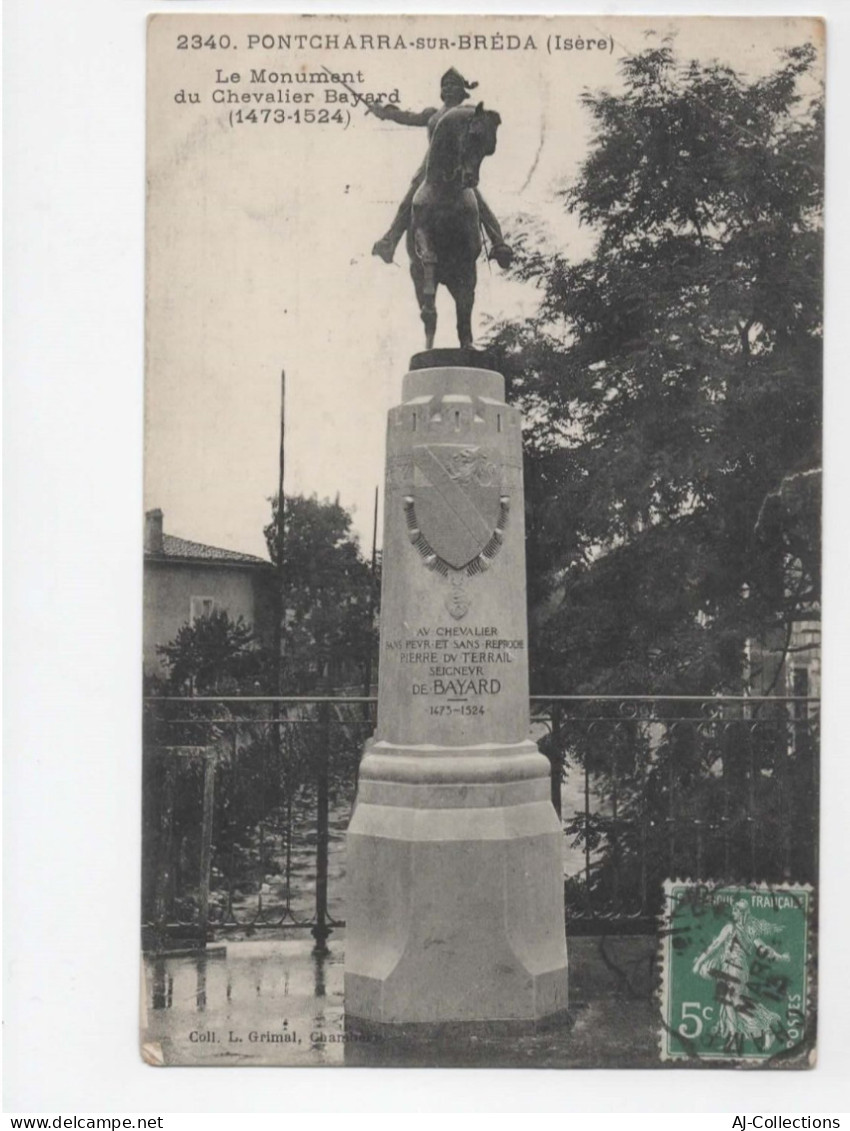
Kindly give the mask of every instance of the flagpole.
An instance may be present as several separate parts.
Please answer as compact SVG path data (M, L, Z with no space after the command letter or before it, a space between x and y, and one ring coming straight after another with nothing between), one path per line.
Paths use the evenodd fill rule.
M282 695L284 690L285 634L286 602L285 598L284 547L285 496L284 491L285 457L285 404L286 382L285 370L281 370L281 389L279 451L279 465L276 542L277 592L277 621L276 644L277 680L277 694Z

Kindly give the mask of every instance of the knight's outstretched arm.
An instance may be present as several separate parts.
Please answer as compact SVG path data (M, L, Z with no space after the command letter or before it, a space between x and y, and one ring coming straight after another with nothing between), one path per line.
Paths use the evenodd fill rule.
M390 120L399 124L413 126L427 126L429 120L436 112L436 108L428 108L420 112L407 111L390 104L376 103L369 107L376 116L382 119Z

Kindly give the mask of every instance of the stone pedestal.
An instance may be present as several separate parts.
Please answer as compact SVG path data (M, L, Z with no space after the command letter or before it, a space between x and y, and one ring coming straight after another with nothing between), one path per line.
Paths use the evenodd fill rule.
M522 460L519 412L505 404L503 378L471 351L434 351L416 356L403 384L402 404L390 411L388 428L378 725L362 760L357 801L347 840L346 1012L349 1016L379 1023L537 1021L567 1008L567 974L560 825L550 799L549 764L530 740Z

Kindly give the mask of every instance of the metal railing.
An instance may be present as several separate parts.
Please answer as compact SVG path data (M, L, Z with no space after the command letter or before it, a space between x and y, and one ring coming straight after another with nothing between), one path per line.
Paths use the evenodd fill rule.
M374 728L374 700L366 697L153 697L145 700L143 800L143 916L146 948L203 943L214 933L289 927L310 929L321 953L333 928L342 924L343 839L355 793L360 752Z
M647 929L659 909L662 880L682 876L705 880L814 881L817 864L817 766L819 705L816 699L684 697L532 696L532 732L552 765L552 798L565 829L565 893L569 930ZM220 935L293 927L311 930L319 953L335 927L343 925L344 834L355 797L360 752L374 728L375 699L364 697L153 697L145 700L143 902L144 940L148 950L199 945Z
M553 801L563 821L568 843L565 898L572 928L652 926L659 911L663 881L670 878L768 883L816 881L817 841L819 701L815 698L658 696L555 696L532 698L533 718L546 730L539 744L552 763Z

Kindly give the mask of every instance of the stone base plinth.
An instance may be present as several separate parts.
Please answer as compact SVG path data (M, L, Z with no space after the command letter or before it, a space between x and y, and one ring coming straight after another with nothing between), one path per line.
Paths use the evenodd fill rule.
M504 378L475 350L434 351L415 356L403 381L401 402L388 415L378 711L375 741L366 750L361 766L357 801L347 838L346 1014L369 1023L401 1026L458 1023L533 1025L567 1009L567 968L560 824L550 799L550 766L530 738L521 417L504 399Z
M550 800L549 764L530 740L506 746L404 747L377 742L362 759L357 806L348 833L348 878L345 998L347 1015L378 1023L533 1022L567 1010L567 960L563 913L562 832Z

